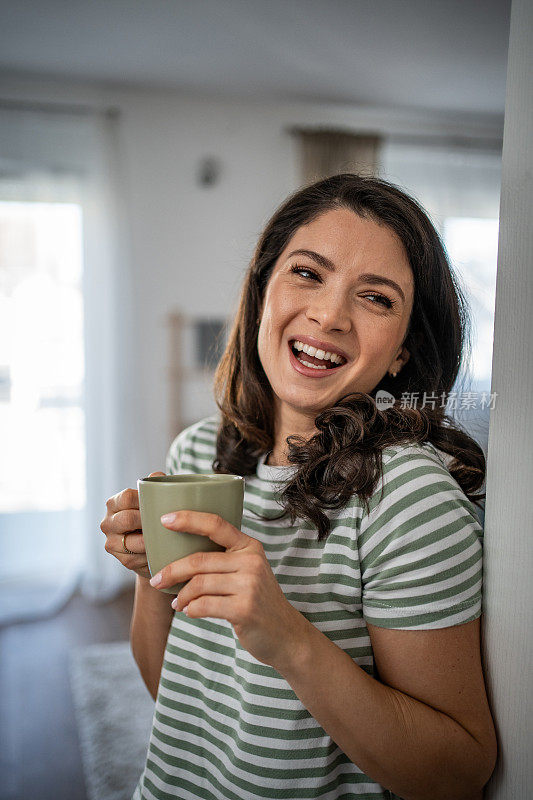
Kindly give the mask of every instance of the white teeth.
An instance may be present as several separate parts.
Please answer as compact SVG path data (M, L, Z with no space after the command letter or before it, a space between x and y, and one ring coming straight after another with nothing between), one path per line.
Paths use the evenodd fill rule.
M308 362L302 359L300 359L300 363L301 363L306 366L313 369L324 370L328 368L324 365L315 365Z
M329 360L335 364L343 364L343 358L337 354L327 351L322 350L296 340L292 344L293 348L298 351L302 351L309 355L322 360ZM320 366L319 368L324 368Z

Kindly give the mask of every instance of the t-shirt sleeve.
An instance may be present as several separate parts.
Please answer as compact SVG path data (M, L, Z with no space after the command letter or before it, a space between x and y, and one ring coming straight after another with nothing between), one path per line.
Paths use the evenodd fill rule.
M483 531L476 516L475 509L433 449L413 445L399 449L383 463L383 478L370 502L370 512L362 518L359 540L363 613L365 620L376 626L398 629L425 629L440 628L466 623L481 615L482 561Z
M172 442L167 453L166 460L166 473L170 475L180 474L181 470L182 450L186 440L182 432Z
M165 470L167 475L179 474L179 449L178 436L171 444L166 456L166 463Z
M166 473L170 475L174 474L195 473L210 473L212 469L212 462L215 456L216 438L219 422L217 416L211 416L183 430L172 442L166 455Z

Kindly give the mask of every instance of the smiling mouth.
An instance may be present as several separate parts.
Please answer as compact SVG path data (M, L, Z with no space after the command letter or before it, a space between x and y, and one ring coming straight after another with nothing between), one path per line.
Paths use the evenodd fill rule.
M345 364L346 359L338 354L318 349L297 340L292 340L289 345L296 359L305 366L313 369L322 370L333 370Z

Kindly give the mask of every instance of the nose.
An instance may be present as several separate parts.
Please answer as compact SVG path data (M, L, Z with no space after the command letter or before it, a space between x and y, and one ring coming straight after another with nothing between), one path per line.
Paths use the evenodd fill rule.
M349 332L352 326L352 322L350 314L349 304L345 296L328 291L330 292L324 292L316 293L306 312L307 318L319 325L322 330L326 331Z

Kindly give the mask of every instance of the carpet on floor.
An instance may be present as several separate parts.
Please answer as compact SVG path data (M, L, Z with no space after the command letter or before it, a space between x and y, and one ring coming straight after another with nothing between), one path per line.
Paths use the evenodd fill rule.
M77 722L88 800L130 800L144 766L154 709L154 703L141 678L127 641L107 644L98 644L76 649L70 655L70 677Z

